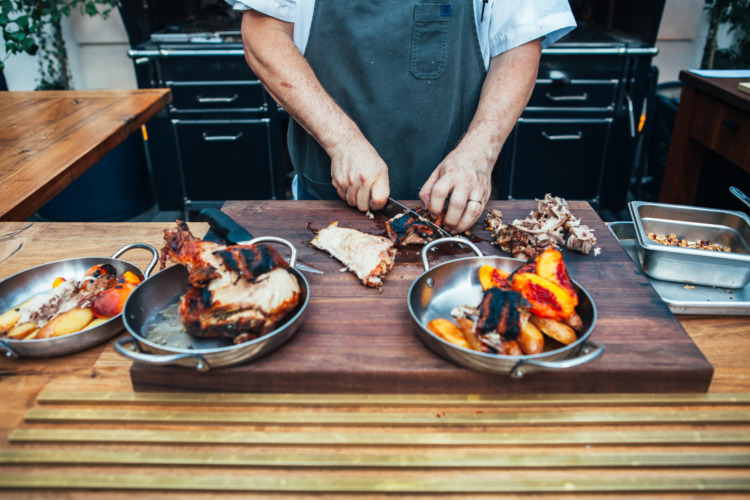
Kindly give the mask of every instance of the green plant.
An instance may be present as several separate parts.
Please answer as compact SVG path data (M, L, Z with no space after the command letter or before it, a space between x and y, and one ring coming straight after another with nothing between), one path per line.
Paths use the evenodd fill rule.
M84 14L92 17L100 15L106 18L117 5L119 0L0 0L0 25L6 54L5 59L14 54L26 53L38 57L40 81L36 89L42 90L55 89L70 89L71 80L66 47L63 39L61 23L63 17L69 16L74 9L78 9ZM4 67L4 60L0 60L0 72Z
M702 62L702 69L727 69L750 68L750 0L707 0L707 9L710 14L709 29ZM720 26L727 23L729 33L734 33L734 42L731 47L720 48L717 43Z

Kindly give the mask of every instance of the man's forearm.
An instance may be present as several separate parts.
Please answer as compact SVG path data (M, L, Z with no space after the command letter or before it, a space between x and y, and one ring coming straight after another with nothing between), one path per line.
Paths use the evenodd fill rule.
M537 40L512 49L491 59L490 66L483 85L477 110L471 123L459 146L471 148L482 155L481 160L486 162L490 169L494 165L507 138L530 98L536 79L541 52L541 43Z
M252 70L259 78L269 93L329 154L343 142L350 141L354 137L360 137L361 133L356 125L325 91L317 79L313 71L293 42L293 25L254 11L248 11L243 14L242 33L246 59Z

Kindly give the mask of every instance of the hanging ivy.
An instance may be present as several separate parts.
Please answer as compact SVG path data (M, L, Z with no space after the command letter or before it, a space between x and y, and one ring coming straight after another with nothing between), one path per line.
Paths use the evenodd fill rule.
M92 17L100 15L106 18L117 5L119 0L0 0L0 25L6 54L5 59L12 55L25 53L37 57L39 65L39 82L37 90L71 89L71 80L66 49L62 34L61 22L64 17L68 17L74 9L79 9L81 13ZM4 70L4 60L0 60L0 71Z

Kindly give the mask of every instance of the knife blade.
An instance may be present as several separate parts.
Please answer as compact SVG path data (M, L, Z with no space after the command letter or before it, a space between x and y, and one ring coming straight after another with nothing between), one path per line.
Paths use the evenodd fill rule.
M223 238L227 243L240 245L249 243L253 237L251 233L229 216L215 208L203 208L200 212L201 218L207 222L213 231ZM324 274L323 272L299 262L294 266L300 270L315 274Z
M437 234L441 237L454 237L449 232L434 223L428 219L424 217L395 200L389 197L387 203L380 211L382 213L390 219L400 214L405 213L419 220L424 223L429 227Z

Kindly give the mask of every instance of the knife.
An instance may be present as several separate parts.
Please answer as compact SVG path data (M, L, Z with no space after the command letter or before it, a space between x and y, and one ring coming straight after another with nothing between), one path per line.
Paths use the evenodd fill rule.
M389 197L385 207L379 211L390 219L400 214L405 213L419 220L424 223L429 227L437 234L441 237L454 237L449 232L419 214L393 199Z
M218 209L214 208L203 208L200 212L201 218L209 223L210 228L225 240L228 244L247 244L253 237L251 233L233 219ZM295 265L299 270L315 274L325 274L319 270L298 262Z

